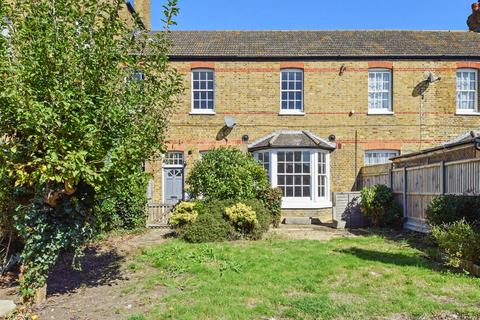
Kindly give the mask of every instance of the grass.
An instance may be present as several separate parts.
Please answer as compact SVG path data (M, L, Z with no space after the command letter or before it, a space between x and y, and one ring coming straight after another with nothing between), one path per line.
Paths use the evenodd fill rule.
M326 242L290 240L275 240L195 245L173 240L143 252L131 266L132 270L153 267L154 272L149 272L135 290L142 290L145 294L159 286L167 286L168 292L146 315L137 315L138 319L264 319L272 317L279 319L366 319L396 316L411 317L426 316L448 311L473 317L480 315L480 280L444 269L437 264L424 258L423 253L411 247L405 241L393 242L378 236L341 238Z

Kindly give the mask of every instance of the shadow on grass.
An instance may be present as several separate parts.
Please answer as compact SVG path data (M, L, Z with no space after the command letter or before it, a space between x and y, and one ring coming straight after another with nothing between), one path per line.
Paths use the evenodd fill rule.
M111 250L99 252L94 248L86 248L84 256L80 259L82 268L81 272L72 268L72 254L66 254L61 256L57 264L53 269L49 277L47 289L47 294L52 295L70 293L82 287L92 287L115 284L117 281L125 279L121 272L121 265L126 259L115 250Z
M435 265L421 257L414 257L402 254L377 251L364 249L356 247L351 247L351 248L335 250L337 252L352 255L364 260L379 262L386 264L390 264L400 266L412 266L433 269L440 272L443 268L440 266Z

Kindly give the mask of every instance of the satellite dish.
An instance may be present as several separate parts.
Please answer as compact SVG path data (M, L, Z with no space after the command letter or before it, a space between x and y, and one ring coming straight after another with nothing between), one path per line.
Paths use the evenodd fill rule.
M235 119L233 117L227 116L224 118L225 126L228 128L233 128L236 124Z

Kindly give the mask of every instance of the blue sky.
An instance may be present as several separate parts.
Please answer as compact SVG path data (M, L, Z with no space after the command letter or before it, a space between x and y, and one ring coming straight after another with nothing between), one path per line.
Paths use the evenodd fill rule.
M288 30L311 29L315 30L356 29L394 29L417 30L461 30L466 29L466 20L471 11L470 6L473 0L399 0L395 1L381 0L336 1L318 0L179 0L180 14L176 19L178 26L173 30L230 30L234 29L245 30ZM152 0L152 28L156 30L161 29L161 7L166 0Z

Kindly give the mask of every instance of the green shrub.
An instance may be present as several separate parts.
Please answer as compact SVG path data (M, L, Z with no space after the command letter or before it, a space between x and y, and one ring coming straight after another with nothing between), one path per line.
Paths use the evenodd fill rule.
M237 230L245 234L251 232L259 223L257 219L256 212L250 207L240 202L232 206L225 208L225 216L234 226Z
M252 240L256 240L261 239L264 233L268 231L270 225L271 217L269 210L267 209L261 201L255 199L245 200L241 202L251 208L255 212L258 222L254 229L247 233L241 235L244 237Z
M282 190L279 188L269 188L260 192L258 198L268 210L270 214L270 223L275 227L279 227L281 220L281 212L282 194Z
M254 199L240 201L234 200L212 201L205 204L203 209L199 211L199 215L193 223L185 225L178 230L180 237L187 242L199 243L204 242L216 242L243 239L247 239L256 240L261 238L264 233L268 230L270 222L270 214L261 201ZM239 202L254 212L257 223L252 227L244 228L236 226L231 220L226 217L226 209L231 208L235 206L239 207ZM251 217L251 211L248 216Z
M449 224L463 219L475 228L480 229L480 197L478 196L441 195L434 198L427 208L426 213L427 221L430 226L441 226L445 224Z
M480 264L480 233L475 232L473 228L463 219L452 223L439 226L434 226L432 229L432 235L440 247L447 255L449 264L456 267L460 266L462 262L468 261L476 264Z
M199 214L196 202L182 202L175 207L175 209L170 218L170 224L175 228L180 228L186 225L194 222L197 218Z
M375 186L363 188L361 191L361 212L369 218L374 226L379 227L392 227L397 228L401 227L402 221L402 211L400 206L394 201L394 197L391 189L384 185L373 185Z
M219 242L236 239L238 237L232 224L225 220L223 214L224 206L221 206L221 202L214 202L205 207L205 211L200 213L197 218L193 223L185 225L179 232L181 238L186 241L192 243Z
M96 204L95 209L100 216L107 217L105 224L104 231L108 231L117 229L130 230L142 228L146 227L146 212L145 207L147 203L147 197L146 193L148 181L148 175L139 171L131 175L115 182L111 184L110 188L101 193L96 195Z
M223 147L210 151L204 155L202 161L197 161L194 165L187 179L188 191L193 198L202 198L207 201L220 200L240 200L257 198L260 192L268 188L269 184L268 178L264 169L254 159L251 155L237 149Z

